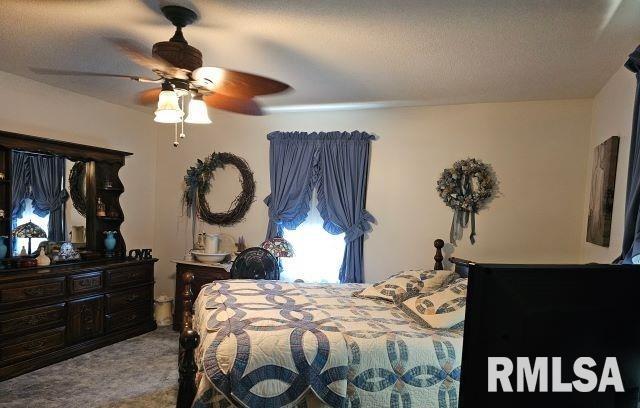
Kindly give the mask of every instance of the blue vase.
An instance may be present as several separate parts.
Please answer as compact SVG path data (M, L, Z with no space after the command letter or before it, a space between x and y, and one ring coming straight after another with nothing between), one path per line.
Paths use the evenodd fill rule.
M106 237L104 241L105 247L105 248L108 252L112 252L115 248L116 244L116 240L114 236L115 235L115 231L107 231L106 233L105 231Z
M7 245L5 243L5 237L0 237L0 259L4 259L6 257L8 249Z

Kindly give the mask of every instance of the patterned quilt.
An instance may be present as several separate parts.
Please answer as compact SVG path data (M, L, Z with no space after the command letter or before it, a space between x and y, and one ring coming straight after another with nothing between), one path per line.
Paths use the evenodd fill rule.
M351 284L301 284L272 281L233 280L216 282L203 287L195 303L194 326L201 335L201 342L196 354L199 366L197 394L194 407L382 407L457 407L462 345L462 330L432 330L420 326L389 302L353 297L352 293L362 289L365 285Z

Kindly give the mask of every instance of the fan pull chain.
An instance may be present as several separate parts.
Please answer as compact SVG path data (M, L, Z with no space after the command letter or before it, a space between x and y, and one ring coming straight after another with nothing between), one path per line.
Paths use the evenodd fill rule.
M178 147L179 144L178 139L178 130L177 123L175 123L174 126L174 141L173 143L174 147Z
M181 120L181 129L180 138L182 139L186 138L186 136L184 132L184 102L185 96L183 96L180 98L181 104L181 109L183 113Z

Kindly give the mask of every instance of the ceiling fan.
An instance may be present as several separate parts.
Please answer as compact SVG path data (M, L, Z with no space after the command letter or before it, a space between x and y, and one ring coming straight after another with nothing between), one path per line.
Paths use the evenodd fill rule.
M199 18L194 11L185 7L174 5L168 5L161 8L163 14L176 28L174 35L169 41L154 43L150 57L142 47L129 40L116 38L108 39L135 63L151 70L158 78L149 78L130 75L77 71L56 70L40 68L31 68L35 72L41 74L127 78L138 82L161 84L161 87L142 91L137 96L137 104L148 105L157 102L159 107L155 112L155 121L162 123L211 123L208 116L206 106L247 115L262 115L263 111L254 97L278 93L291 89L289 85L276 80L253 74L221 68L203 66L201 51L187 43L182 32L183 28L195 22ZM187 96L191 97L189 104L189 114L184 119L184 101ZM177 136L174 145L178 145ZM184 132L179 136L184 137Z

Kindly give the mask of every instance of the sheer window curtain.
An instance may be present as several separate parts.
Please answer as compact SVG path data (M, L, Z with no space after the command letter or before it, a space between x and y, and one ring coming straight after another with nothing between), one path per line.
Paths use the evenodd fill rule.
M280 280L292 282L300 278L306 282L339 283L339 273L343 260L345 248L344 233L335 235L327 233L324 229L324 222L317 208L317 193L314 192L309 212L304 222L295 229L283 229L283 237L292 244L295 249L295 256L288 258L280 258L282 269L280 276Z

